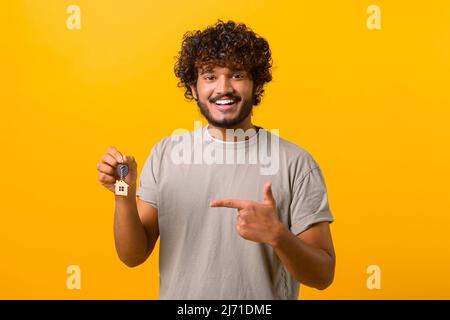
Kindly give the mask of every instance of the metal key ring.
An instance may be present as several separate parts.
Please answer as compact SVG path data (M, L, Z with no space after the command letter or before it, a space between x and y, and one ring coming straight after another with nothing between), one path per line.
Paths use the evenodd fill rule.
M123 178L127 176L129 172L129 168L128 165L124 164L119 164L116 169L116 172L119 177Z

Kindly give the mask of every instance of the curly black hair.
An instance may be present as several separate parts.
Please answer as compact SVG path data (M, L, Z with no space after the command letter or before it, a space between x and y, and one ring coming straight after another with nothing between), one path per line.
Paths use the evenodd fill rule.
M198 30L185 33L183 37L182 46L176 61L174 69L176 77L179 78L178 87L184 87L185 91L184 96L189 100L193 99L192 91L190 85L195 86L197 81L198 70L209 71L216 67L226 67L236 70L245 70L250 74L254 84L254 99L253 104L258 105L264 92L263 86L272 80L271 70L272 62L271 53L268 42L263 38L257 35L249 28L244 24L231 21L224 22L219 20L213 25L208 27L202 31Z

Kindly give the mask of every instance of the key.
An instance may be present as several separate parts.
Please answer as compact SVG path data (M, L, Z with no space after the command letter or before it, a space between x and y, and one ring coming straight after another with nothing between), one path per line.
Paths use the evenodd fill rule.
M119 164L117 167L116 172L117 170L117 175L122 178L124 178L128 175L129 171L129 169L128 165L124 164Z
M129 169L128 165L124 164L119 164L116 169L116 171L117 175L121 178L118 180L116 180L115 187L115 194L118 195L127 196L128 192L127 193L129 185L124 181L124 178L128 175L129 171Z

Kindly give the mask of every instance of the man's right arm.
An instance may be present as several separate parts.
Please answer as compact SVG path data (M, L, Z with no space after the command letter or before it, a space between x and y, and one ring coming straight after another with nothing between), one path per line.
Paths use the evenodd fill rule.
M128 188L128 196L125 197L116 195L114 219L114 234L116 250L121 261L125 263L128 267L135 267L145 262L152 252L159 236L157 209L136 197L135 187Z
M115 194L115 183L117 179L116 169L119 163L127 164L129 168L129 172L124 179L128 186L128 191L127 196L115 195L114 230L115 247L119 257L127 266L134 267L144 263L151 253L159 236L158 219L158 214L157 209L145 202L136 198L137 164L133 156L124 156L114 147L109 147L107 152L102 157L102 162L97 164L98 175L98 179L102 186Z

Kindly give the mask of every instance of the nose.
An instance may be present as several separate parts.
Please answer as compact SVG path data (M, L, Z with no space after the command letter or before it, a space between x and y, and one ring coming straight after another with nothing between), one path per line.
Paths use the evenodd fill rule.
M223 75L221 76L220 76L217 82L216 91L216 95L222 95L232 93L234 92L234 89L231 82L229 78Z

